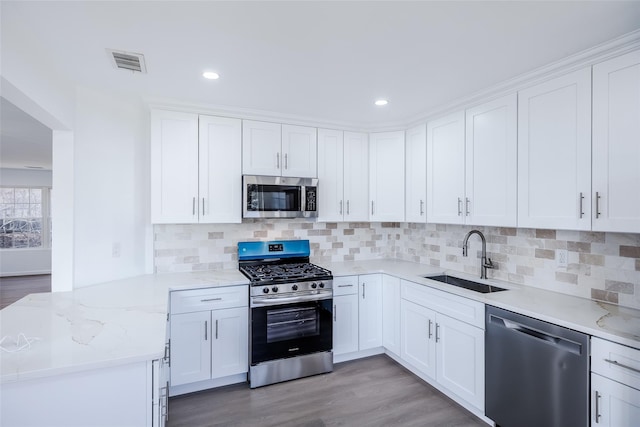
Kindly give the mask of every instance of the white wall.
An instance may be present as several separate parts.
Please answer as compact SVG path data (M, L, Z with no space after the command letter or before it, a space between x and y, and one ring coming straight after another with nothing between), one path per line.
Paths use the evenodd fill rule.
M51 249L8 249L0 250L0 276L11 276L35 274L47 274L51 272ZM42 170L14 169L0 168L0 185L5 186L51 187L52 183L52 171Z
M148 144L149 114L139 98L98 91L86 88L78 88L76 94L76 111L74 135L74 246L75 250L74 269L74 288L145 273L145 259L147 248L146 236L150 234L149 215L149 165Z

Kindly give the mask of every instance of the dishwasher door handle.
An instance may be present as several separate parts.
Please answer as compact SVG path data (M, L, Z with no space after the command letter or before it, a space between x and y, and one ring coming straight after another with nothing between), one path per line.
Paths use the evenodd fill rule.
M579 355L582 354L582 345L578 343L559 337L531 328L520 323L491 314L490 319L492 323L502 326L510 331L521 333L531 337L548 343L557 347L561 347L565 350Z

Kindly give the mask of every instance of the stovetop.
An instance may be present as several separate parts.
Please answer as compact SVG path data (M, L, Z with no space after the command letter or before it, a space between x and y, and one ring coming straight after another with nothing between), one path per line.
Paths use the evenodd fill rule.
M253 285L257 285L277 283L287 283L299 281L328 280L332 278L332 274L329 270L308 262L297 262L295 263L277 263L273 264L267 263L263 264L241 265L240 270L246 277L250 279Z

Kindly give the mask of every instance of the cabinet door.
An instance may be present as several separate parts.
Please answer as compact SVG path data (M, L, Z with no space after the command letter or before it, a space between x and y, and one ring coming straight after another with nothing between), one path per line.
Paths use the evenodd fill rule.
M248 338L248 307L235 308L219 310L215 310L211 312L211 330L210 334L211 340L211 376L213 379L227 376L244 373L248 371L248 349L249 345Z
M605 427L636 427L640 421L640 391L593 373L591 375L591 425Z
M317 141L316 128L288 125L282 125L282 176L299 177L309 177L313 178L317 177Z
M436 378L439 383L468 402L479 408L484 410L484 331L480 329L438 313L436 319L436 339L437 359Z
M593 230L617 232L638 232L640 228L640 153L640 51L636 51L593 66L593 185L594 199Z
M197 223L198 177L198 118L197 114L191 114L160 110L152 110L151 115L151 223Z
M243 174L254 175L280 176L282 168L281 143L281 124L252 121L243 120L242 145L243 148L242 155L243 160L242 167Z
M591 228L591 85L591 69L586 68L521 91L518 95L518 227L587 230Z
M404 207L405 203L404 196L404 131L395 132L373 133L370 137L370 196L370 221L404 221Z
M171 332L171 385L175 386L210 379L211 370L211 346L210 342L211 316L211 311L204 311L172 315L170 328Z
M241 136L241 120L237 119L207 116L199 116L199 223L241 223L241 195L242 191L241 180L242 149Z
M417 369L432 378L436 378L436 353L435 330L435 312L427 308L404 299L401 299L401 358L411 364Z
M334 296L334 304L333 345L333 349L334 355L338 355L358 351L358 295L354 293L349 295Z
M320 184L318 188L319 195L318 216L318 221L342 221L345 207L343 197L344 173L343 175L344 158L343 151L344 143L342 131L322 129L318 129L318 179Z
M445 223L460 224L464 222L463 211L464 188L465 182L464 157L465 153L465 119L464 110L431 122L427 122L427 222L434 223Z
M517 223L517 95L514 93L466 111L466 179L464 208L466 224L493 226L506 226L515 227Z
M382 338L383 334L382 327L382 279L380 274L374 274L359 276L359 351L382 346Z
M369 158L368 135L363 133L344 132L344 198L345 208L344 221L369 221L369 216L368 202L369 200Z
M427 195L426 184L427 176L426 133L426 125L421 125L411 129L406 132L405 175L405 185L406 189L405 204L405 213L407 222L423 223L426 222L426 199Z
M400 279L387 275L382 275L382 307L383 329L383 346L388 350L400 356L401 347L400 346L401 335L400 302Z

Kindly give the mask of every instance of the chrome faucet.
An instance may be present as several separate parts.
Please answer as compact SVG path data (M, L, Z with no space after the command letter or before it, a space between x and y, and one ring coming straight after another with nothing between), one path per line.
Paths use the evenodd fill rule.
M478 234L482 242L481 267L481 279L487 279L487 269L489 268L493 269L497 267L495 267L490 259L486 257L486 241L485 237L481 231L477 230L472 230L468 232L464 238L462 248L463 252L462 253L465 258L467 256L468 248L468 241L469 237L473 234Z

